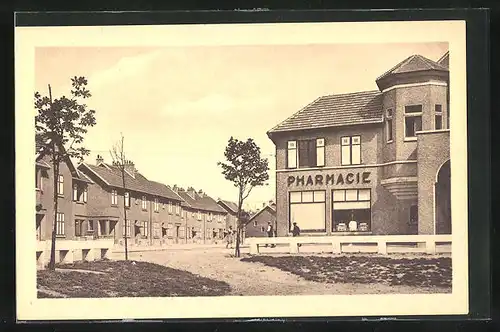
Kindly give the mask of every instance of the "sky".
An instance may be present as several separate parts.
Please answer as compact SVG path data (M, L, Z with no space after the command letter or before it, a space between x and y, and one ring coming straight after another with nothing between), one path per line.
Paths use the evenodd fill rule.
M102 155L107 162L111 162L110 150L123 134L127 158L133 161L138 171L151 180L183 187L191 186L198 190L202 190L215 199L237 200L237 190L230 181L225 180L217 163L224 160L224 150L230 136L245 140L251 136L261 148L262 157L268 158L270 168L268 185L255 188L247 200L246 208L257 209L264 202L275 198L275 180L274 143L266 136L267 131L315 99L323 95L371 90L377 90L375 79L389 69L413 54L419 54L436 62L448 49L448 43L422 43L418 44L351 44L208 46L168 47L51 47L37 48L35 55L35 90L47 96L49 83L54 98L69 94L72 76L86 76L92 97L84 102L96 112L96 125L89 129L83 145L92 152L84 161L95 164L96 154Z

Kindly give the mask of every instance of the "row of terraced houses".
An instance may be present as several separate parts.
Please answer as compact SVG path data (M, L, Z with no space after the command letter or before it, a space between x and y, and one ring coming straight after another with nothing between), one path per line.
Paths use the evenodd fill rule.
M128 161L125 166L125 187L123 186L120 167L106 162L98 155L95 164L81 163L76 167L69 159L60 164L59 175L55 189L51 162L49 155L38 155L36 159L36 237L39 242L50 242L53 227L54 211L53 192L57 189L58 199L58 210L56 220L56 236L59 243L76 240L93 240L106 239L116 245L123 245L126 236L130 246L157 245L176 243L207 243L224 237L224 233L230 226L235 230L236 222L237 206L234 202L213 198L202 191L190 187L186 189L149 180L135 168L134 162ZM124 204L126 213L127 224L125 227ZM64 260L58 256L59 262Z

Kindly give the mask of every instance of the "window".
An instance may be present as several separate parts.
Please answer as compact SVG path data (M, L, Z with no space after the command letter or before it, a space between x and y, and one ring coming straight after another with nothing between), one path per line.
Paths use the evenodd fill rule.
M320 138L316 139L316 166L320 167L321 166L325 166L325 141L323 138Z
M83 196L83 202L86 203L87 203L88 199L88 186L86 186L84 187Z
M416 138L416 132L421 131L422 129L422 105L412 105L405 107L405 138Z
M289 226L291 231L293 222L296 222L301 229L305 231L326 231L326 206L325 191L304 191L302 192L290 192L289 201L290 221Z
M142 196L142 210L147 210L147 203L146 196Z
M341 165L354 165L361 164L361 136L354 136L350 137L348 136L346 137L341 137Z
M73 187L73 201L78 201L78 188L77 184L74 184Z
M202 215L200 211L199 210L197 214L197 218L200 222L202 218Z
M392 109L388 109L386 112L386 136L387 142L392 142L393 140L393 116Z
M435 107L435 129L438 130L443 129L443 125L442 120L443 116L442 111L442 105L436 104Z
M159 222L154 222L153 225L153 238L157 239L161 237L161 230Z
M76 219L75 222L75 236L78 237L82 236L83 232L82 233L83 225L84 222L85 221Z
M180 214L180 210L181 206L180 203L177 203L176 206L176 215L179 215Z
M417 205L413 205L410 207L409 218L409 224L412 225L417 225L418 223L418 207Z
M149 234L148 223L148 221L143 221L143 228L144 232L143 233L144 237L146 237L147 238Z
M155 198L154 201L154 212L159 212L159 207L158 198Z
M371 189L348 189L346 190L333 190L332 195L332 205L333 217L332 230L342 232L349 231L370 231L371 225Z
M116 206L118 203L118 199L117 190L112 190L111 195L111 205Z
M297 142L295 141L288 141L287 146L287 168L296 168L297 166Z
M60 236L64 236L65 234L65 225L64 214L62 213L57 213L56 222L56 235Z
M167 236L169 237L173 237L173 226L172 224L168 224L167 227Z
M257 220L254 220L253 225L254 227L258 226Z
M59 175L58 182L58 186L57 191L58 195L64 195L64 177L63 175Z
M173 211L173 205L171 201L167 204L169 204L168 208L168 212L171 214Z
M125 192L124 196L125 198L125 207L130 207L130 196L129 192Z
M131 237L131 221L129 220L126 221L126 228L125 225L125 221L124 219L122 226L122 231L123 237L127 237L127 238Z
M212 221L213 220L213 216L211 212L209 213L207 213L207 217L208 221Z

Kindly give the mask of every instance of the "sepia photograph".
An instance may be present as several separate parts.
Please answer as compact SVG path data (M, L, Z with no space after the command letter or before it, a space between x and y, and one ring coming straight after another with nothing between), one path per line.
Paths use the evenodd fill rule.
M27 319L172 318L342 315L467 313L467 159L465 55L465 23L458 21L406 22L89 27L16 27L16 118L17 198L25 201L17 214L18 311ZM87 308L76 313L70 309L82 304Z

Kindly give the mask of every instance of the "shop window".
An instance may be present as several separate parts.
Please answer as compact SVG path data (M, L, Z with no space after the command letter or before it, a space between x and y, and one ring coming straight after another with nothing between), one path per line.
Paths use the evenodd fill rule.
M392 109L388 109L386 112L386 138L387 142L392 142L393 140L393 116Z
M443 123L442 119L443 119L442 109L442 105L436 104L435 107L435 129L438 130L443 129Z
M302 192L290 192L289 201L290 221L289 226L291 231L294 222L296 222L303 231L325 231L326 217L325 211L326 211L325 191L304 191Z
M421 131L422 129L422 105L412 105L405 107L405 138L416 138L416 132Z
M361 136L347 136L345 137L341 137L341 165L357 165L361 163Z
M371 230L371 193L370 189L348 189L346 190L334 190L332 194L332 205L333 217L332 230L342 232L350 231L355 232L363 232Z

